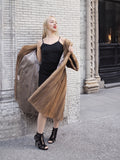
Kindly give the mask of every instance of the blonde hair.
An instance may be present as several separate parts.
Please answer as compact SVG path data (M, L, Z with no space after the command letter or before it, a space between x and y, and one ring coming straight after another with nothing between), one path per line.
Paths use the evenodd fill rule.
M46 19L43 24L43 26L42 39L44 39L47 35L47 25L48 21L50 18L54 18L55 20L55 17L54 16L50 16L47 18ZM58 35L58 29L55 34Z

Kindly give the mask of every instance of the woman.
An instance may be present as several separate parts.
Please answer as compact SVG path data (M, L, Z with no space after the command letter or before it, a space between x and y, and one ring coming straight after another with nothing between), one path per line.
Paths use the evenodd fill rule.
M51 118L54 122L53 129L50 137L48 141L51 144L55 142L59 125L59 121L63 120L63 113L64 111L67 81L66 70L66 66L74 70L78 71L79 67L78 61L73 53L72 45L70 41L59 36L58 35L57 27L57 23L54 17L50 16L45 20L43 27L43 33L42 40L39 40L37 44L27 45L23 46L19 52L17 56L16 68L15 77L15 83L14 88L15 98L19 105L19 106L25 114L30 114L34 115L38 111L37 128L37 132L34 137L36 146L40 149L47 151L48 147L45 143L43 134L46 122L46 118ZM38 76L39 78L39 86L38 83Z
M63 52L63 46L65 39L59 36L58 35L58 28L56 20L53 16L51 16L47 18L43 25L43 33L42 40L39 40L37 44L37 56L39 63L40 61L39 79L39 86L55 71L58 65L58 64ZM37 125L37 132L35 136L34 137L36 146L40 149L45 150L49 149L48 148L44 141L44 137L43 134L46 122L46 117L41 113L38 114ZM60 122L56 120L52 120L54 121L53 129L50 137L48 141L49 144L51 144L55 142L57 134L59 123ZM69 51L72 52L73 50L72 45L69 46Z

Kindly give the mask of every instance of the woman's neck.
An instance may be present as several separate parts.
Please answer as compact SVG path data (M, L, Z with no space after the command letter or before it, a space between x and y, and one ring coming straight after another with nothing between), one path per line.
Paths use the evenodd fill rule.
M56 39L54 38L58 37L55 33L54 31L53 33L48 31L46 38L49 39Z

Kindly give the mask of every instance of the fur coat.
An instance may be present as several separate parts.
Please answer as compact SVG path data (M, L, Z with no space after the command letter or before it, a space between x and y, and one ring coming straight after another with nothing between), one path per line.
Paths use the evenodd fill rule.
M39 113L37 112L41 112L45 117L48 117L57 120L62 120L63 118L64 107L65 103L66 87L67 82L66 71L66 66L75 70L78 71L79 67L78 61L73 53L68 51L69 45L72 43L68 40L65 40L64 45L63 43L64 51L61 57L57 68L50 76L42 85L38 87L39 71L39 62L38 62L36 54L37 50L37 44L23 46L19 53L17 57L16 67L15 80L15 85L14 89L15 93L15 98L18 103L20 108L22 109L24 113L33 115Z

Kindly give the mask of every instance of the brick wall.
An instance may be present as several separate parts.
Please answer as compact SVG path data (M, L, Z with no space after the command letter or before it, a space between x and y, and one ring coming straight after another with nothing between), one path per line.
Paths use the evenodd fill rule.
M84 0L50 0L52 1L46 0L31 0L27 1L23 0L19 1L15 0L14 1L4 0L0 1L2 9L0 7L0 12L2 16L2 23L1 27L2 33L2 39L0 43L2 46L2 51L0 55L0 65L2 65L2 73L0 69L1 78L0 76L1 86L0 91L1 95L0 108L0 123L1 121L0 134L1 134L0 138L22 135L23 133L27 133L26 129L28 126L28 122L25 116L21 112L17 104L14 100L13 96L14 92L13 93L14 82L15 68L16 58L19 51L22 46L28 44L32 44L36 43L38 39L41 39L42 25L44 21L47 16L51 15L55 16L58 22L60 36L62 36L69 39L73 42L74 46L74 52L80 64L80 71L76 72L70 69L67 69L67 79L68 77L67 90L66 103L65 112L65 116L68 122L73 122L79 119L80 113L80 92L82 92L82 87L79 83L83 84L84 72L84 65L85 43L85 36L84 38L85 30L85 20L84 22L85 16L85 7ZM10 131L11 127L14 129ZM81 72L83 77L80 76Z

